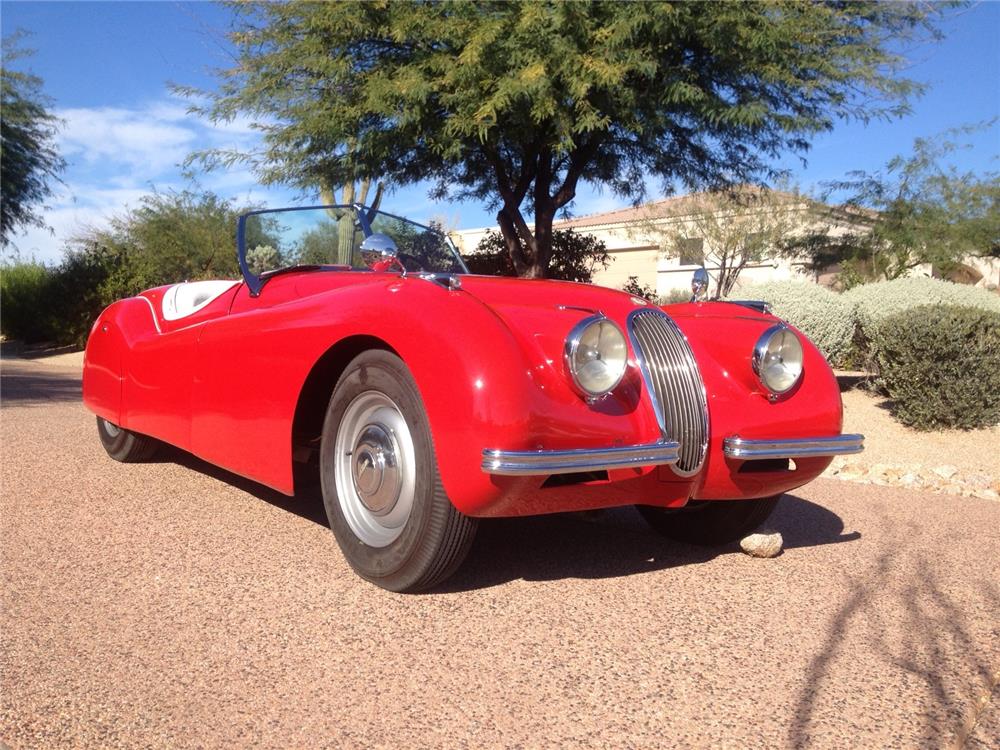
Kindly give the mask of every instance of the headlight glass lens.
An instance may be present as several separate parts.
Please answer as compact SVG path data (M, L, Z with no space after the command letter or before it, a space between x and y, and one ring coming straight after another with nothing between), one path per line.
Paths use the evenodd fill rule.
M767 330L758 341L755 348L753 360L754 369L763 385L774 394L783 394L795 386L801 376L803 369L803 350L797 336L789 329L781 324Z
M610 391L622 380L627 364L627 347L624 335L616 324L604 317L593 317L582 321L571 331L566 344L566 356L567 366L576 386L585 396L600 396Z

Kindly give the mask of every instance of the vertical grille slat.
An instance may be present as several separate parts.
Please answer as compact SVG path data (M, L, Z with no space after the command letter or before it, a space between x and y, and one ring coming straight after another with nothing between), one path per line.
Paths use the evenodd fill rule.
M629 334L641 367L643 377L656 411L658 422L665 439L676 441L680 444L680 458L674 469L678 474L689 475L698 471L704 462L708 436L708 418L704 387L697 364L686 339L671 318L661 311L647 309L634 311L628 319Z

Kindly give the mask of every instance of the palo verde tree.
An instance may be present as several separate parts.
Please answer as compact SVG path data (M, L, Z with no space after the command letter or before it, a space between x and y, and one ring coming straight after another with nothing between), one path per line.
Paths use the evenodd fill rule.
M941 6L924 3L819 3L792 1L724 3L650 2L378 2L238 3L233 41L238 59L234 67L221 71L219 87L199 111L217 122L246 115L259 121L264 145L258 153L200 153L208 165L249 159L264 182L290 183L308 191L374 176L397 185L431 179L436 197L485 200L498 208L497 220L518 275L544 277L553 257L553 218L572 203L581 181L606 186L620 196L640 201L648 174L659 178L664 186L713 187L774 179L773 158L782 152L805 152L812 135L830 129L838 118L892 117L903 113L918 84L898 77L900 42L921 32L934 33L932 23Z
M847 193L846 207L855 211L861 230L837 236L821 232L802 238L801 250L811 257L815 267L838 262L842 268L841 281L848 286L871 280L889 280L906 275L917 266L929 264L943 274L956 270L964 260L977 257L1000 257L1000 172L987 170L960 170L948 161L963 146L961 137L981 129L997 127L995 121L953 129L932 137L915 139L911 153L895 156L880 169L871 172L857 171L848 174L845 179L827 184L827 196Z
M56 148L55 138L59 121L48 109L50 103L42 92L42 79L27 72L13 70L10 65L32 53L18 46L22 35L18 33L2 39L2 69L0 73L0 188L3 197L0 203L0 245L9 245L13 233L31 226L45 226L39 210L41 203L52 194L52 185L65 165Z
M633 235L654 239L665 257L680 257L682 262L699 263L705 267L713 283L712 298L724 298L730 294L744 269L785 252L788 238L804 224L817 223L809 214L813 203L794 193L767 190L751 186L742 186L730 190L699 193L676 200L650 205L632 231Z

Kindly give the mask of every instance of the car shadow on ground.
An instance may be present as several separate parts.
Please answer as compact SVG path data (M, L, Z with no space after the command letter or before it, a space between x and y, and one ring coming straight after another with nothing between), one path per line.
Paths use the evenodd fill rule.
M570 578L591 579L613 578L706 562L720 555L740 552L737 544L709 548L685 544L666 539L652 531L632 507L624 507L589 513L570 513L531 517L487 520L482 523L471 553L457 574L435 591L459 591L484 588L519 579L542 581ZM767 525L783 534L785 549L854 541L862 536L857 532L845 533L842 519L831 511L794 495L784 495Z
M541 581L571 578L595 579L619 577L709 561L720 555L740 552L737 544L708 548L670 541L653 532L631 506L597 511L502 519L483 519L469 556L456 574L430 593L458 592L492 587L520 579ZM792 494L784 494L767 525L783 534L785 550L854 541L862 536L857 532L845 532L843 520L832 511ZM320 488L316 482L303 481L304 488L293 498L237 476L175 448L164 445L155 460L176 463L232 485L265 502L324 527L328 526Z

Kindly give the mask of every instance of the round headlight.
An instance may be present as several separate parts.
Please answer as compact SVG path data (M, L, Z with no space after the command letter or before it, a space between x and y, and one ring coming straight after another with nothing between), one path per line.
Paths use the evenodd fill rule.
M566 341L565 356L567 367L575 385L583 396L596 397L609 392L620 382L625 372L628 356L625 336L615 323L602 316L593 316L582 321L573 328Z
M763 385L776 396L787 392L796 385L803 371L803 350L797 336L786 326L779 324L768 329L758 340L755 346L752 363L754 371Z

